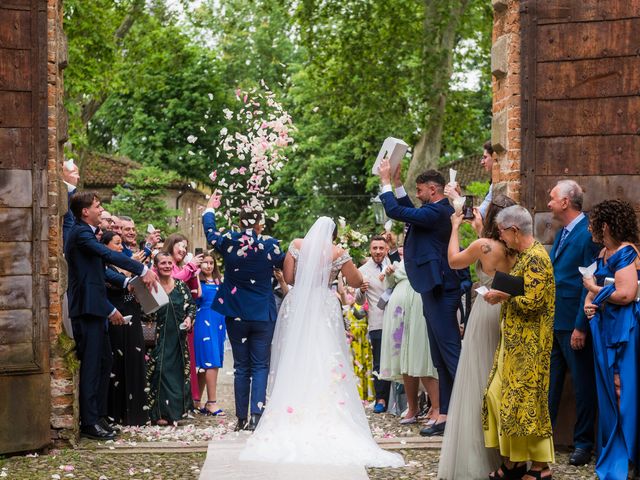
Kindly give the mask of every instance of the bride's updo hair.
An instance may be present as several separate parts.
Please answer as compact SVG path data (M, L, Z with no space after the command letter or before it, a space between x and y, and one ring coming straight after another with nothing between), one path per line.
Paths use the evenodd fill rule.
M337 239L338 235L338 228L337 223L334 227L334 229L332 235L332 240L335 241Z

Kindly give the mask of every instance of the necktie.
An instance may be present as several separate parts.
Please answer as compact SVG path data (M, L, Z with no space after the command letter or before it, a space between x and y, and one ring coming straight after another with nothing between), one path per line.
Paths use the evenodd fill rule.
M565 228L563 228L563 229L558 247L558 251L561 247L562 248L564 242L569 233L569 230Z
M378 263L376 264L380 272L381 271L383 270L382 264L380 263Z

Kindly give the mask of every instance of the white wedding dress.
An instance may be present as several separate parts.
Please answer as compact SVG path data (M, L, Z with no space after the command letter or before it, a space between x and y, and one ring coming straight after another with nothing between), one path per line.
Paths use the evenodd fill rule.
M320 217L305 236L300 251L290 247L290 252L296 261L295 285L285 298L279 313L272 345L271 363L266 407L256 430L248 440L239 457L241 461L336 466L400 467L405 463L400 455L381 449L373 439L357 389L348 346L345 335L341 306L330 286L342 267L350 258L347 253L334 260L332 238L335 225L330 218Z

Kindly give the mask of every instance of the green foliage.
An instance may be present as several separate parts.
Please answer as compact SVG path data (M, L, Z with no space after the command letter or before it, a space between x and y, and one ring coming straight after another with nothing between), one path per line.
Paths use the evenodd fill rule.
M180 210L168 209L163 198L167 187L179 177L174 173L151 165L131 170L126 177L124 186L117 186L114 190L115 194L110 203L105 205L105 208L114 214L129 216L139 225L153 224L155 228L167 233L175 231L173 224L174 218L180 214Z
M489 192L490 184L489 182L481 182L475 181L467 185L465 190L468 194L472 195L477 199L484 199L488 192Z
M284 239L302 235L319 215L344 216L348 224L368 234L376 230L369 201L377 192L378 180L369 173L384 137L396 136L414 145L433 120L434 103L442 92L446 101L440 157L443 161L478 152L489 135L491 107L490 47L492 22L491 4L483 0L435 0L427 2L404 0L344 0L340 2L277 0L204 0L200 2L155 0L65 0L65 29L69 39L70 67L65 71L66 105L70 115L71 144L73 150L90 149L127 156L143 164L177 172L182 177L207 181L208 172L217 168L219 178L228 175L220 165L216 149L222 127L233 131L233 120L225 120L221 109L232 104L235 88L250 90L262 79L280 97L298 129L289 161L271 188L280 203L276 210L280 218L272 233ZM443 57L452 53L445 48L448 24L454 25L453 82L436 67ZM479 72L479 82L467 82L468 72ZM180 3L184 13L172 13Z
M205 180L212 169L225 95L217 70L217 61L213 52L192 44L190 39L178 25L161 23L159 19L149 16L135 24L125 42L127 53L120 66L119 76L124 80L121 87L112 93L92 120L89 129L89 137L94 148L112 153L117 152L139 162L173 170L185 178ZM189 137L197 138L193 144L188 141Z

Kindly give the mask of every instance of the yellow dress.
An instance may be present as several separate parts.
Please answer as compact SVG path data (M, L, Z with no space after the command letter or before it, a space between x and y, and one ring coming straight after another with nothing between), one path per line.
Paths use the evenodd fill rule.
M551 423L548 408L550 357L553 340L553 328L555 289L552 264L544 247L537 240L531 247L518 255L516 262L510 273L524 278L525 295L513 297L503 303L501 311L501 334L500 345L496 353L483 403L482 416L486 448L499 448L500 454L516 462L530 461L543 462L554 462L554 452Z
M368 332L368 326L367 317L359 319L354 315L354 308L362 312L362 306L355 304L346 312L347 322L350 326L350 331L354 338L351 343L351 348L353 359L354 370L357 382L358 391L361 399L367 401L373 401L375 398L375 393L372 374L373 366L373 362L371 346L367 336Z

